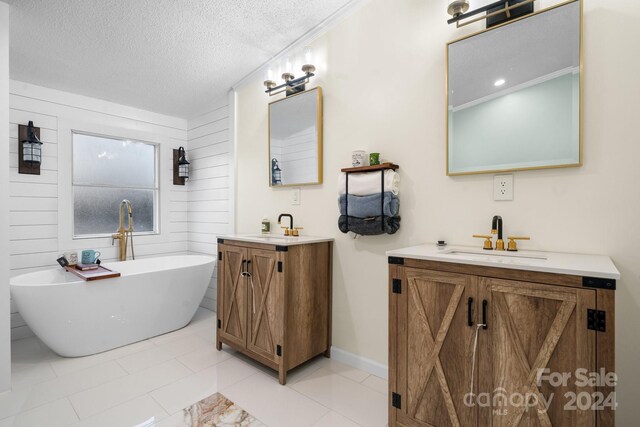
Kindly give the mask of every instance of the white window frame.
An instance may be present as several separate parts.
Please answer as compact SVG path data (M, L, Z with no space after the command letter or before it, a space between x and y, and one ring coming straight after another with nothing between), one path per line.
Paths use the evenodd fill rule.
M154 146L154 201L153 205L154 225L154 229L150 231L138 232L135 231L135 221L134 224L134 236L155 235L160 234L160 226L159 222L160 214L160 193L159 170L159 154L160 148L158 143L149 142L131 138L125 138L76 130L71 130L71 161L72 169L71 174L72 184L72 217L73 239L87 239L105 237L111 237L116 230L109 233L87 234L76 234L75 229L75 185L73 178L74 159L73 154L74 135L82 135L114 140L121 141L129 141ZM147 188L107 186L99 185L83 185L84 187L130 189L143 190L150 190Z
M112 240L111 235L74 238L74 217L73 181L72 132L87 134L106 135L119 139L129 139L158 145L157 158L157 173L159 190L158 195L158 205L157 234L134 232L136 247L149 244L171 244L169 216L170 200L169 194L171 190L170 181L172 177L172 149L176 148L176 141L172 141L167 135L149 131L140 130L133 127L114 127L101 124L100 121L86 121L63 118L58 117L58 213L58 231L59 247L61 251L72 250L80 250L88 248L106 248L112 246ZM142 255L137 249L135 255ZM117 248L113 246L114 254Z

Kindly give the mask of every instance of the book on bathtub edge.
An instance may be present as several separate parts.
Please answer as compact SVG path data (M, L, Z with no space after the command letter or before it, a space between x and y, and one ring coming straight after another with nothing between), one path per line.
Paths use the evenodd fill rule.
M96 270L100 267L99 266L98 264L85 264L80 263L76 264L76 269L83 271L92 270Z

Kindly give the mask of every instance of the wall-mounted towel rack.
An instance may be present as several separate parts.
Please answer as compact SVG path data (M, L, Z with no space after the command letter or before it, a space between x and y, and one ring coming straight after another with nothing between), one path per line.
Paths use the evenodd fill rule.
M399 167L397 164L386 162L379 165L345 168L341 169L341 172L345 173L345 202L346 232L351 231L356 231L350 229L349 214L349 176L354 173L380 173L380 232L371 234L383 234L388 232L390 234L395 233L400 224L390 233L385 225L386 218L385 217L385 171L390 170L396 171ZM399 216L392 218L393 219L399 221Z

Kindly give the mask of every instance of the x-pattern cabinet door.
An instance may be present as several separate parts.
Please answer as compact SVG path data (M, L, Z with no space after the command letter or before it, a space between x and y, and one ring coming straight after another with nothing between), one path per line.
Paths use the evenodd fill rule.
M223 276L219 282L219 288L218 315L221 323L218 329L220 336L242 347L246 347L247 333L247 293L245 275L248 253L247 249L228 245L220 244L219 247L222 257L222 267L218 274Z
M250 270L250 276L248 276L248 333L247 348L252 351L268 359L278 362L277 346L282 345L284 308L284 271L278 271L277 263L282 261L282 252L271 251L267 250L249 249Z
M595 331L587 328L587 310L596 307L596 294L594 290L488 278L479 278L479 298L487 300L488 314L487 329L481 332L479 344L480 391L491 394L491 406L479 406L479 426L594 426L596 412L590 409L580 410L579 406L572 407L572 396L592 396L594 388L581 382L575 371L582 369L590 373L595 371L596 341ZM566 380L550 380L549 374L565 376ZM547 368L549 373L541 376Z
M472 382L477 388L477 369L473 377L471 362L472 346L478 314L474 308L477 289L477 278L473 276L402 267L400 271L402 290L397 296L397 336L396 353L397 365L396 380L397 392L401 397L400 407L397 411L397 426L476 426L477 410L465 404L464 396L468 392ZM469 325L469 308L471 304L473 325Z

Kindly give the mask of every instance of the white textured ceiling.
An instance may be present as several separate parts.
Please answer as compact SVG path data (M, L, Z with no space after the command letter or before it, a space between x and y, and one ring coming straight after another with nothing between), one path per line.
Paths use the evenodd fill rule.
M12 79L89 96L178 117L190 118L206 110L209 103L226 94L232 84L267 60L350 1L346 0L36 0L4 0L11 5L10 24L10 70Z

